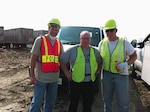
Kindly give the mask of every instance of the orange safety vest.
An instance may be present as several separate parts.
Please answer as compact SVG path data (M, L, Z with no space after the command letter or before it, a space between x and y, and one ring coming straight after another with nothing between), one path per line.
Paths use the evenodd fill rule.
M57 39L56 39L53 47L51 43L45 36L42 36L41 47L41 70L44 72L58 72L59 70L59 61L58 57L60 54L61 45L59 40Z

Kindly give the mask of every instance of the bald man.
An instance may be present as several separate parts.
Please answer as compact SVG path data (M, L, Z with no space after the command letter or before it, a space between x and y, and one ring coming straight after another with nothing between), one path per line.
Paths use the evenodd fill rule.
M83 112L92 112L92 105L94 97L94 83L99 70L100 70L101 66L101 59L99 51L90 45L91 39L92 38L90 32L88 31L82 31L80 34L80 44L77 45L67 50L61 57L61 66L69 82L70 95L70 99L69 112L77 112L78 105L81 95L83 102ZM67 69L67 66L68 62L70 66L70 70Z

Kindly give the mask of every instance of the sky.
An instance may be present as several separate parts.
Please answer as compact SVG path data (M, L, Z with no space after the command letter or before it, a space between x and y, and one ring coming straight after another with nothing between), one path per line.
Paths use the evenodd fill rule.
M31 28L35 30L47 30L47 24L51 18L57 18L61 21L61 26L75 25L76 26L86 26L103 27L105 23L108 19L115 19L117 26L118 31L117 34L120 37L126 37L130 42L133 38L138 40L142 38L145 38L150 32L150 19L149 12L150 14L149 0L0 0L0 26L4 26L4 31L5 29L20 28L20 27L27 28Z

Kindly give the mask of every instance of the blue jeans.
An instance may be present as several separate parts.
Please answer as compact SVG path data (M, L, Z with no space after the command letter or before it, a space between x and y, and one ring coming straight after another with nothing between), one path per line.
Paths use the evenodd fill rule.
M37 81L37 83L34 87L34 94L31 105L30 106L29 112L40 112L40 108L41 108L43 103L44 103L43 112L52 112L52 111L54 107L57 96L58 82L48 83L44 83Z
M129 94L129 79L128 75L115 74L110 72L104 71L103 73L102 86L102 90L103 94L102 92L104 103L104 112L112 112L112 104L114 93L114 92L116 93L117 103L117 108L118 112L130 112Z

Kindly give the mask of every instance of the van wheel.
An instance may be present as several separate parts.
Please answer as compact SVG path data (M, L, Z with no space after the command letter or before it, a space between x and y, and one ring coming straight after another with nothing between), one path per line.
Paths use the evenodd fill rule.
M137 74L136 75L134 63L132 67L131 77L135 78Z
M141 77L137 75L135 65L133 64L132 68L131 77L135 79L140 80L141 78Z

